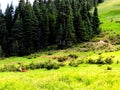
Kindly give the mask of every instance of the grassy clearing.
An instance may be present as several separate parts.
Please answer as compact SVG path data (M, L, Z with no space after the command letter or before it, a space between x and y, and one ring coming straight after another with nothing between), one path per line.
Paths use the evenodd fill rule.
M117 90L120 86L119 87L120 74L119 69L120 71L120 64L117 64L113 63L115 64L110 65L106 64L105 65L87 64L81 64L77 67L65 66L60 68L56 70L52 69L52 70L41 69L35 70L30 70L27 72L21 73L23 72L0 72L0 90L43 90ZM21 59L23 64L26 64L32 62L32 61L37 62L45 60L58 60L56 59L52 59L55 57L62 57L67 56L73 54L77 55L78 57L76 60L88 58L94 58L99 56L99 52L102 56L107 57L111 56L111 55L115 56L114 61L115 62L115 60L119 59L119 55L120 51L114 52L103 52L95 51L97 52L92 51L84 52L80 52L79 49L81 46L77 45L77 47L71 48L64 50L59 50L57 53L57 50L51 51L49 51L50 55L49 56L48 52L41 52L41 55L39 55L35 58L32 58L30 59L26 57L13 57L2 60L0 62L2 62L1 65L5 64L9 64L13 63L17 64ZM108 67L112 68L110 69L112 70L107 70ZM30 56L27 57L31 57L31 54Z
M9 73L8 72L2 73L1 72L0 79L0 90L12 90L10 89L19 90L118 90L116 89L120 88L119 83L120 78L119 66L115 66L113 65L110 67L115 67L110 70L111 71L106 70L107 65L100 66L96 65L91 65L83 64L78 67L79 68L69 67L61 68L58 70L52 70L48 71L44 70L38 70L30 71L26 73L13 72Z

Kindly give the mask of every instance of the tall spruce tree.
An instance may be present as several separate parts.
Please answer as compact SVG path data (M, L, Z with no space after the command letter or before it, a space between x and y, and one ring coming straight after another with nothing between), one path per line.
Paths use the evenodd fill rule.
M62 42L57 45L61 46L66 47L72 46L70 45L74 43L72 42L75 42L75 33L73 23L73 15L71 7L69 0L64 0L66 1L61 1L61 3L59 9L59 15L58 20L61 26L58 27L62 29L58 29L58 30L62 30L63 28L63 31L59 33L62 33L62 36L61 41L58 42Z
M26 3L26 7L24 7L28 9L25 9L25 14L24 12L25 15L23 19L23 26L24 30L25 38L24 44L27 50L27 52L28 54L32 52L34 52L34 51L36 47L34 47L35 44L37 40L36 33L37 35L38 23L38 22L32 7L30 3L30 2L27 1Z
M7 32L6 33L6 42L7 40L6 47L6 53L5 51L6 55L6 56L10 56L10 50L12 42L12 36L11 32L12 34L12 29L14 24L13 23L13 17L14 19L13 12L14 14L13 10L13 6L11 2L11 4L10 7L8 3L5 13L5 17L6 27Z
M98 11L96 6L95 5L93 16L93 28L94 34L99 34L100 33L99 24L100 26L100 21L98 17Z
M49 43L50 45L55 43L55 39L52 38L55 38L55 31L56 23L57 15L57 11L53 2L51 1L53 0L49 0L48 3L48 7L49 21L49 28L50 32L49 39Z
M82 8L81 9L82 20L84 23L86 31L85 30L86 34L86 40L84 41L86 41L90 40L93 36L93 34L92 23L90 22L90 18L88 17L89 13L89 10L87 9L87 5L83 0L80 5L81 5Z
M5 18L3 14L2 15L2 10L0 8L0 45L1 51L0 49L2 55L6 49L7 40L6 39L6 30L7 32L6 27Z
M32 7L30 3L27 1L25 4L24 0L21 0L20 5L19 3L19 7L20 17L22 21L23 33L23 39L24 37L23 44L22 44L25 48L25 50L24 50L26 53L27 54L34 52L36 48L35 46L35 42L36 42L38 37L36 37L38 26L38 21L36 17ZM26 8L28 9L25 9Z
M48 9L45 3L42 5L42 14L41 27L41 41L40 39L41 43L41 48L46 48L49 43L48 39L49 40L50 31L49 26L49 16Z
M41 9L42 5L42 1L36 0L35 0L33 4L33 9L35 14L37 18L38 24L37 35L36 35L38 39L37 38L36 47L38 50L41 48L41 40L40 42L41 38L41 34L42 26L42 21L41 23L42 19L42 10ZM40 5L41 3L41 7Z

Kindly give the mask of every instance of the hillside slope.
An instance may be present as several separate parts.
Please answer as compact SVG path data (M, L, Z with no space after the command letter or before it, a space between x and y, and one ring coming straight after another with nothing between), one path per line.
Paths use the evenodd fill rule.
M104 0L106 1L98 6L99 12L99 17L101 21L102 22L101 27L103 30L111 31L112 29L112 31L117 33L120 34L120 0Z

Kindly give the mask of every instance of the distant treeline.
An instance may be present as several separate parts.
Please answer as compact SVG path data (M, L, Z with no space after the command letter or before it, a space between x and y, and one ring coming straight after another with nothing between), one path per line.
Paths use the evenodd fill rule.
M45 48L50 45L56 45L61 49L65 47L69 47L74 44L89 40L96 35L100 33L100 29L99 28L100 22L98 17L97 8L97 4L102 2L102 0L51 0L35 0L32 6L29 1L20 0L19 3L18 7L14 10L13 5L8 5L4 14L0 10L0 56L4 55L5 56L14 56L18 55L20 56L25 55L39 51L44 48ZM90 14L90 10L93 6L94 8L94 12Z

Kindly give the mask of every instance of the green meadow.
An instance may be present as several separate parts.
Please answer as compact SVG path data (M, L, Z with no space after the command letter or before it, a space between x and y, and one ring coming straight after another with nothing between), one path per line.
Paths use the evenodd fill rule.
M119 21L120 21L120 7L119 0L105 0L105 2L101 4L100 3L98 10L99 8L99 16L102 23L101 26L101 28L104 30L110 31L113 30L111 31L119 34L120 32L119 23L116 22Z
M15 65L16 68L18 68L18 63L20 63L23 65L28 65L32 63L39 63L43 61L45 62L50 60L51 61L57 62L64 65L56 69L47 70L46 68L40 69L36 69L32 70L30 69L29 68L27 72L11 71L12 72L6 71L1 71L0 74L0 90L119 90L120 86L120 43L119 39L120 29L120 0L105 0L105 2L101 4L98 5L99 14L100 22L101 20L101 25L100 27L102 30L101 34L92 39L90 42L87 42L79 44L67 49L61 50L51 50L50 46L48 50L44 50L38 53L33 54L26 56L21 57L17 57L1 58L0 61L0 68L2 68L8 65ZM102 40L106 41L104 45L102 42L99 46L98 44L100 40ZM64 61L59 61L62 60Z

